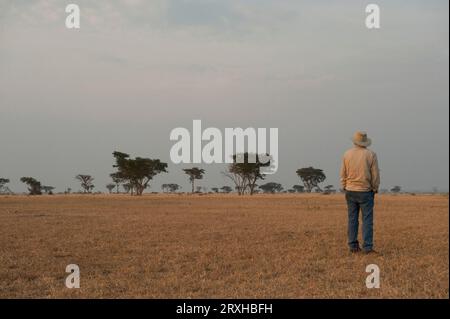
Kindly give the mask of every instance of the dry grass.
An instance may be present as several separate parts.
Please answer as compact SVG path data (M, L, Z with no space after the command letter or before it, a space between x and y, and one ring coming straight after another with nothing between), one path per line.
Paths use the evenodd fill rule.
M331 298L368 297L413 298L422 297L449 298L449 232L448 197L440 196L381 195L377 198L375 224L375 244L382 256L350 255L346 247L346 210L343 195L282 195L243 197L228 195L191 196L185 195L147 195L139 198L117 195L69 195L36 197L8 196L0 197L0 297L84 298L89 297L111 298L120 297L182 298L210 297L239 298ZM81 289L65 289L65 266L71 263L79 264L81 271ZM381 289L370 289L365 288L365 266L372 262L381 268Z

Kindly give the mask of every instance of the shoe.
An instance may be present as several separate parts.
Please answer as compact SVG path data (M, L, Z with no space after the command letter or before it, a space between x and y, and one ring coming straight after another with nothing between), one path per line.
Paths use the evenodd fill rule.
M355 248L350 248L350 253L357 253L361 251L361 248L359 247L353 247Z
M365 252L363 253L367 255L372 254L376 254L378 255L379 253L373 249L368 249L370 250L366 250L362 251Z

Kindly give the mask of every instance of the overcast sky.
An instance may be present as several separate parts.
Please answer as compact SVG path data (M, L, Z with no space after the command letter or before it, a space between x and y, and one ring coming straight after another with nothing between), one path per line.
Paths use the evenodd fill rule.
M201 119L204 127L279 127L279 171L266 180L282 183L287 188L299 183L295 173L297 168L308 166L322 168L327 176L326 184L338 185L338 174L342 153L351 145L350 138L355 130L366 130L373 141L372 149L378 154L381 171L382 189L400 185L409 190L449 189L449 84L448 1L373 1L381 6L381 30L369 30L364 26L366 1L230 0L114 0L92 1L72 0L81 7L81 30L65 29L65 6L70 2L53 0L0 0L0 177L10 178L12 191L23 192L27 188L17 180L23 176L31 176L62 191L66 188L81 189L73 177L80 173L94 175L97 190L105 191L113 165L112 151L117 150L136 156L159 158L169 163L169 173L156 177L150 190L159 191L162 183L175 182L190 190L187 178L181 171L184 166L170 164L169 151L173 144L169 139L170 130L177 127L192 128L192 120ZM200 185L211 187L231 184L220 173L225 165L204 165L207 173Z

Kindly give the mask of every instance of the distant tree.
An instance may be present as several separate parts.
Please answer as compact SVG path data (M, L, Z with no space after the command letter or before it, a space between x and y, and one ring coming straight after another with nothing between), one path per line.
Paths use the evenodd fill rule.
M211 190L215 193L219 193L219 188L217 187L212 187Z
M287 192L290 193L296 193L296 190L294 189L288 189Z
M261 168L267 167L271 167L271 158L269 154L263 154L259 155L251 153L247 153L233 155L233 163L230 164L228 168L228 172L222 172L226 177L230 178L235 185L235 188L240 196L246 193L253 195L257 184L256 184L258 180L263 180L265 175L261 172ZM261 157L268 157L269 161L261 161Z
M264 193L277 193L282 191L283 189L282 185L278 183L270 182L260 186L258 187L262 190L263 190Z
M198 179L198 180L203 179L203 175L205 174L205 170L197 167L192 167L194 168L187 169L183 169L184 172L189 176L189 180L191 183L192 189L192 193L194 193L195 185L195 180Z
M401 186L394 186L391 190L392 193L399 193L401 190Z
M83 189L84 193L91 193L94 187L93 183L94 179L91 175L78 174L75 178L80 181L81 185L81 186Z
M228 193L232 192L232 188L229 186L224 186L220 188L223 193Z
M112 180L115 185L116 190L116 194L120 193L119 192L119 188L120 184L121 184L125 181L123 177L122 177L120 173L116 172L117 173L111 173L110 176Z
M115 151L113 154L116 163L113 167L117 168L116 176L131 185L130 191L133 196L133 189L137 195L142 195L143 191L148 187L151 180L157 175L164 172L167 172L167 163L163 163L158 159L153 159L137 157L133 160L128 154Z
M0 178L0 194L8 194L12 193L10 189L6 186L10 181L9 179L4 178Z
M65 194L70 194L72 190L71 188L67 188L64 193Z
M26 184L29 186L28 189L30 195L41 195L42 193L42 186L40 182L35 179L31 177L22 177L20 180L21 182Z
M313 188L317 188L319 191L321 190L318 184L322 182L327 178L321 169L316 169L312 167L308 167L306 168L302 168L297 170L296 172L304 184L305 187L307 192L311 192Z
M52 186L41 186L42 192L43 190L46 194L51 195L53 195L53 190L56 188Z
M127 194L131 192L132 188L132 187L131 183L125 183L121 186L124 188L125 193L127 193Z
M179 185L174 183L170 183L168 184L162 184L161 189L162 187L163 192L168 193L173 193L180 189L182 187Z
M169 189L171 193L175 193L176 192L182 188L180 185L174 183L170 183L172 184L169 184Z
M337 191L334 189L334 185L328 185L324 187L325 191L327 194L334 193Z
M106 185L106 187L111 195L112 192L113 190L114 189L116 188L116 184L110 183Z
M0 188L4 187L4 186L10 182L10 180L5 178L0 178Z
M291 188L294 190L299 193L303 193L305 188L303 185L295 185Z

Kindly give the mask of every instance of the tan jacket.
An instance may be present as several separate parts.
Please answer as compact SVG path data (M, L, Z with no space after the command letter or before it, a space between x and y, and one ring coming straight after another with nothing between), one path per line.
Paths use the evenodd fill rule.
M378 192L380 181L380 179L377 156L375 152L363 147L355 146L344 153L340 174L342 188L349 191L371 191Z

